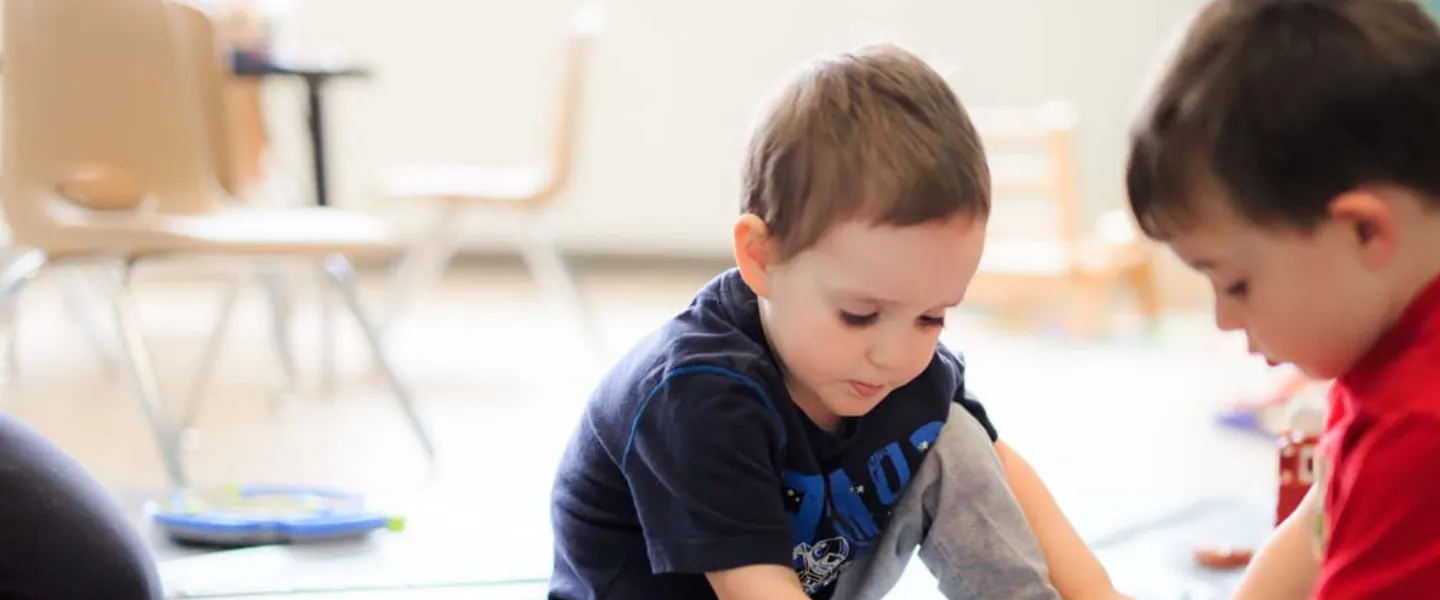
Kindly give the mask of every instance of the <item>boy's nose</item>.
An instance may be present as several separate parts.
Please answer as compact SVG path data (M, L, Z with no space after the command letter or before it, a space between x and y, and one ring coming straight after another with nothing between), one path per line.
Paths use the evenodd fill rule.
M893 360L893 352L887 349L885 344L877 344L872 346L868 354L869 361L873 366L883 370L892 366Z
M883 336L871 345L868 355L869 360L873 366L886 371L896 366L903 358L903 343L893 335Z
M1235 315L1235 311L1226 309L1223 300L1216 302L1215 311L1215 320L1217 328L1222 331L1232 331L1237 330L1243 327L1243 321Z

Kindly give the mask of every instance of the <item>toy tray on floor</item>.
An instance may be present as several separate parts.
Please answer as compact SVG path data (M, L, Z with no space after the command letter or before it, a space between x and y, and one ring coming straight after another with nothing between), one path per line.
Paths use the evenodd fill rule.
M381 529L403 529L403 519L369 507L363 496L341 490L307 486L237 486L205 490L190 490L166 494L147 503L146 511L155 527L172 540L181 544L220 547L240 547L282 543L308 543L359 538Z

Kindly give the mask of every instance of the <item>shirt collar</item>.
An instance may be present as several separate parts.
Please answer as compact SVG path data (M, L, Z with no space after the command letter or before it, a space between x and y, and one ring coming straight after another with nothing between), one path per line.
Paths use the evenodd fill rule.
M1440 276L1436 276L1410 303L1393 325L1380 337L1366 354L1340 378L1340 383L1351 390L1367 388L1387 378L1396 365L1396 361L1408 351L1429 340L1440 340Z

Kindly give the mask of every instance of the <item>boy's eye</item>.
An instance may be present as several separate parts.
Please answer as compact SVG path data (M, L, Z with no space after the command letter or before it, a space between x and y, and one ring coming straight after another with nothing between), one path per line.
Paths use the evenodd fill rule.
M1226 287L1224 291L1226 295L1236 298L1244 298L1248 292L1248 282L1242 280Z
M918 319L921 325L927 327L943 327L945 320L944 316L922 316Z
M848 326L857 327L863 327L874 323L878 317L878 312L862 315L841 311L840 315L842 322Z

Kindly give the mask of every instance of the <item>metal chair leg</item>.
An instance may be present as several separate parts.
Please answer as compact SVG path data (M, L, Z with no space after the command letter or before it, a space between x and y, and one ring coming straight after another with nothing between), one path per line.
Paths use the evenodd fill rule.
M143 337L130 289L132 263L126 262L121 265L121 281L110 300L116 326L121 338L126 360L144 417L156 442L170 485L177 489L184 488L188 482L182 459L178 437L171 425L162 400L158 378L148 346Z
M218 353L227 335L235 306L240 295L244 275L240 274L231 280L224 293L216 322L210 334L191 384L186 403L179 425L180 430L191 429L204 402L205 392L212 377L218 357Z
M286 398L294 395L297 389L297 368L295 358L291 348L291 330L293 311L284 275L277 269L266 268L261 274L271 311L272 333L272 341L281 372L282 380L282 389L272 397L272 409L278 409L281 402Z
M265 286L272 319L273 345L281 375L281 387L271 398L271 409L277 411L285 399L293 396L298 391L298 369L291 346L291 326L293 322L293 308L285 279L279 269L268 265L260 266L260 278ZM202 396L212 376L219 348L223 344L242 286L242 281L248 274L238 276L226 290L216 322L208 340L190 390L181 427L186 430L192 426L203 403Z
M580 327L592 350L598 354L604 354L604 339L597 322L588 304L582 297L547 225L538 214L527 225L521 241L521 252L526 265L539 284L556 297Z
M436 453L432 437L419 414L412 395L398 375L382 341L379 329L360 304L353 265L344 256L334 255L323 260L323 270L338 292L341 300L356 320L386 379L416 438L433 467L436 459Z
M390 302L383 321L378 324L382 338L392 329L419 296L436 285L443 275L456 250L458 232L461 221L461 208L448 203L439 213L430 231L414 246L406 252L394 268Z
M326 286L321 286L318 291L317 298L319 306L321 376L321 395L326 398L334 398L337 366L335 340L336 329L335 324L335 300L333 292Z
M0 320L3 320L6 350L4 361L4 370L0 377L6 380L13 379L18 373L18 320L16 310L18 298L25 287L39 272L46 265L46 256L40 251L24 251L11 257L0 271Z
M89 343L100 357L105 375L112 375L120 372L120 358L117 351L104 333L102 326L97 322L95 308L102 304L94 291L92 282L79 267L66 268L60 282L62 297L73 321L78 324L85 334Z

